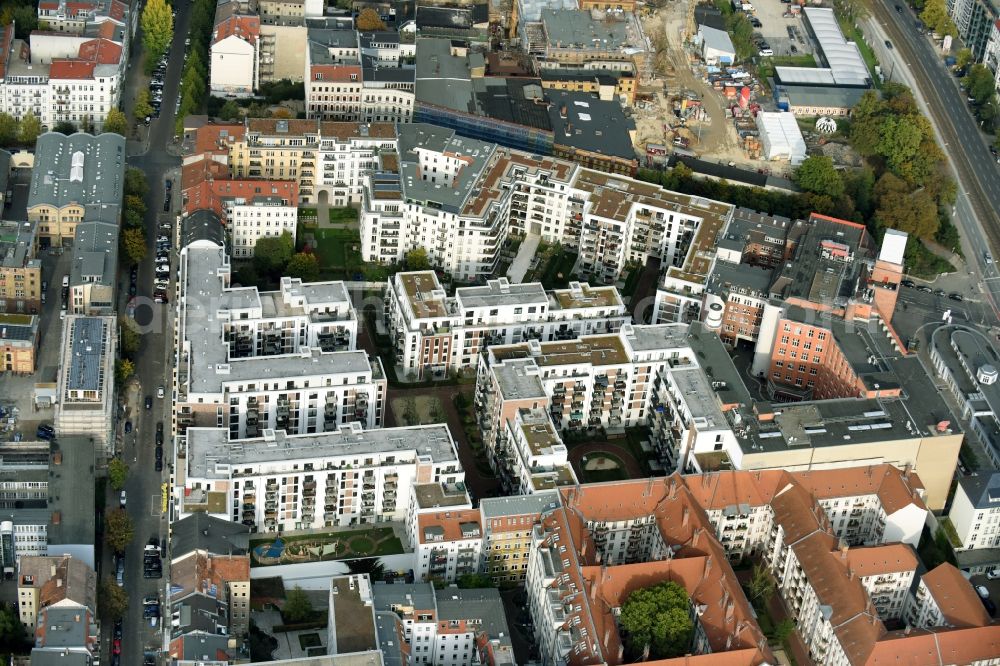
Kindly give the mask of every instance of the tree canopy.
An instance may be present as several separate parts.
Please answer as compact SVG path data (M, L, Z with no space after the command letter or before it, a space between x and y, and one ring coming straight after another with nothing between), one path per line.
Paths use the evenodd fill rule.
M282 608L282 614L285 621L291 623L298 623L307 621L311 618L314 611L311 601L301 587L297 586L287 591L284 604Z
M118 109L111 109L108 114L103 126L103 132L111 133L115 133L126 137L128 133L128 122L124 112Z
M810 156L803 161L794 174L794 180L799 187L808 192L828 196L835 199L843 195L845 187L843 179L839 171L835 169L832 159L826 156Z
M117 585L115 580L109 576L105 576L102 580L98 593L98 601L99 611L102 618L113 621L122 617L128 608L128 596L124 588Z
M173 19L170 7L165 0L147 0L146 4L141 16L140 22L143 34L143 41L146 52L146 65L147 71L152 71L158 61L166 52L173 37Z
M313 282L319 280L319 266L317 258L314 254L301 252L293 255L286 266L284 272L287 277L298 278L305 282Z
M618 623L624 632L625 649L630 662L644 657L650 660L665 659L684 655L690 648L694 627L690 614L690 602L687 592L677 583L667 581L651 587L639 589L632 592L622 605Z
M358 15L356 21L356 26L359 31L365 32L382 31L386 29L386 26L376 11L372 8L364 8Z
M21 143L28 145L34 145L41 132L41 123L38 117L32 112L28 111L21 119L18 124L18 137Z
M253 264L260 275L275 279L279 278L291 259L294 251L294 242L290 233L286 231L279 236L267 236L259 238L256 242L254 252Z
M414 271L425 270L429 269L431 266L428 254L425 248L417 248L406 253L404 261L408 270Z
M131 519L123 508L119 508L108 512L105 514L104 530L105 540L107 544L114 552L123 553L128 545L132 540L134 536L134 527Z
M108 475L110 484L113 490L117 492L123 490L128 472L128 466L121 458L116 457L111 459L108 465Z

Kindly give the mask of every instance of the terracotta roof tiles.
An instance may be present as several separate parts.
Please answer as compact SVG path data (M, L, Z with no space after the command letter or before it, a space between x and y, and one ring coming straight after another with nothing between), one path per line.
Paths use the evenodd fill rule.
M956 627L981 627L990 623L990 618L972 585L956 567L948 563L944 563L922 576L922 580L948 623Z

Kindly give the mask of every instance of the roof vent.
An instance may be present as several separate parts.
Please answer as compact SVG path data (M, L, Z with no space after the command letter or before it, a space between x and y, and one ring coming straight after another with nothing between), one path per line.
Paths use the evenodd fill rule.
M998 376L998 371L994 366L987 364L980 367L977 371L977 379L981 385L991 385L997 382Z

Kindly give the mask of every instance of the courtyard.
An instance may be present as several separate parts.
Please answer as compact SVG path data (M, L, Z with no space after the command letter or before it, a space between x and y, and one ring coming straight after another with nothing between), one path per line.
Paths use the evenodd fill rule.
M251 566L267 566L360 558L366 557L399 554L405 552L402 543L392 527L375 527L367 529L327 532L251 540Z

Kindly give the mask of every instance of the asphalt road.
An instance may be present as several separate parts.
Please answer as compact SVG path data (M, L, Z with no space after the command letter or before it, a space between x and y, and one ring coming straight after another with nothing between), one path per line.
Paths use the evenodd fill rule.
M174 0L177 18L166 78L161 116L150 126L146 151L129 157L129 165L141 169L146 175L150 190L146 198L147 258L140 264L134 320L140 325L141 345L136 364L136 376L142 385L129 406L136 437L125 437L122 454L130 469L126 486L128 511L135 527L135 537L126 552L125 586L130 606L124 620L121 665L140 665L144 650L163 650L162 620L154 630L142 616L142 601L146 595L158 592L162 601L170 572L165 559L162 579L143 579L142 550L150 537L165 538L167 533L167 516L161 514L161 484L166 481L173 455L170 433L170 364L167 359L172 335L170 309L173 305L152 303L155 245L160 219L164 214L165 179L179 174L180 160L165 150L173 142L174 108L184 60L182 56L189 23L189 0ZM140 66L141 36L137 34L131 56L132 62L123 96L126 113L131 115L131 102L137 90L149 86ZM163 421L165 430L164 472L156 472L154 465L156 421ZM129 267L123 263L121 272L119 312L125 312L128 300ZM142 403L147 394L153 397L153 408L147 411ZM155 397L160 384L167 388L164 400ZM178 181L174 189L175 199L171 212L175 214L179 187ZM104 571L114 571L113 564L106 560ZM130 154L142 149L130 146ZM107 636L103 645L111 646ZM109 505L118 499L109 498ZM108 632L112 623L105 623Z
M953 219L962 232L971 251L966 253L972 270L982 281L996 319L1000 317L996 306L1000 299L1000 278L995 263L986 264L984 250L991 247L995 256L1000 248L1000 169L989 151L989 136L982 133L965 100L966 96L959 83L945 65L942 56L928 37L920 34L916 26L916 17L904 4L902 12L895 11L896 2L875 2L873 6L873 16L878 28L893 45L891 49L878 41L873 46L884 64L883 72L898 80L895 70L905 66L926 103L944 151L949 157L957 174L960 194Z

